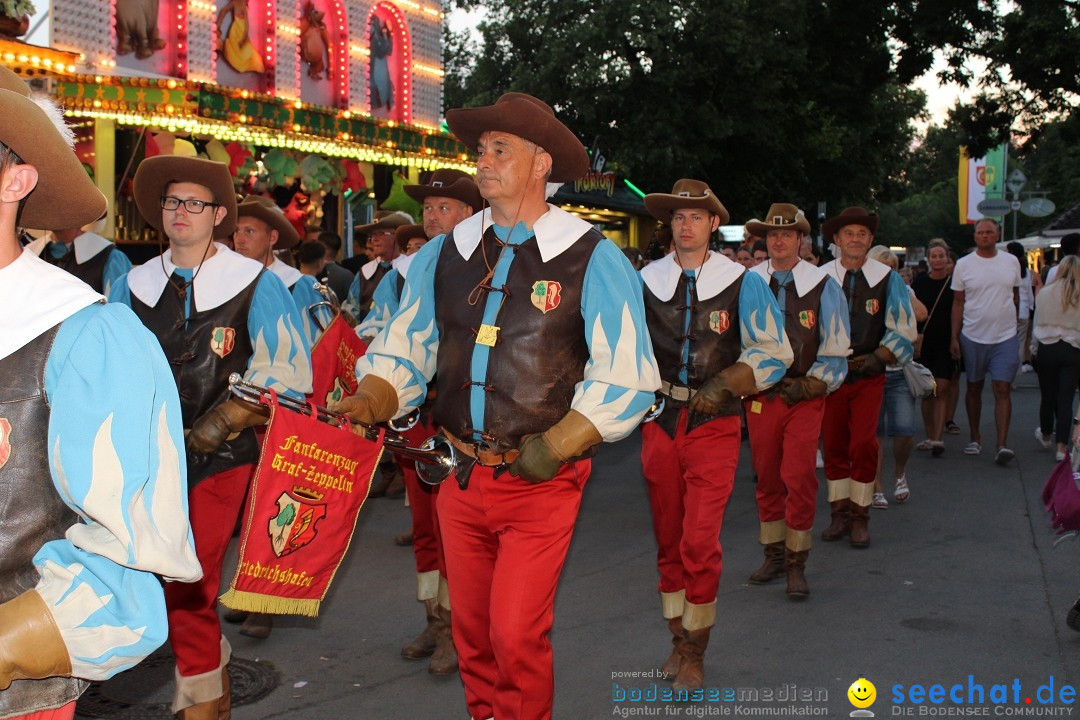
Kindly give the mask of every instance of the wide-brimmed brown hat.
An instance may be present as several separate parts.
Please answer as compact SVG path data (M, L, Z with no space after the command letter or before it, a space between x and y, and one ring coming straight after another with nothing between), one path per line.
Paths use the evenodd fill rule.
M428 184L404 186L404 190L407 195L421 204L428 196L445 197L458 200L471 207L475 213L483 208L483 201L474 177L460 170L446 168L436 169L432 174Z
M720 225L725 225L730 217L727 210L705 182L684 178L675 182L671 194L651 193L645 196L644 203L648 211L658 220L669 224L673 210L688 208L704 209L720 217Z
M468 147L474 151L483 132L500 131L515 135L539 145L552 156L551 182L560 183L572 182L585 175L589 167L588 153L572 131L556 118L550 106L533 96L517 92L510 92L502 95L493 106L453 109L446 112L446 121L452 133Z
M823 221L821 229L823 237L831 241L834 235L843 227L847 225L862 225L869 229L871 234L875 233L878 225L878 216L874 213L870 213L862 207L855 206L844 209L836 216Z
M379 229L395 229L401 226L414 224L414 220L409 214L402 211L394 211L380 210L375 212L375 222L364 225L358 225L354 227L354 231L358 233L369 233L374 230Z
M408 243L412 238L421 238L426 241L428 238L423 225L410 224L401 226L396 229L396 242L403 253L406 248Z
M244 217L250 217L260 220L278 232L278 240L274 247L275 251L293 248L300 240L298 232L285 216L283 210L270 198L257 195L248 195L237 206L237 218Z
M770 230L794 230L808 235L811 231L811 227L803 212L793 204L785 203L773 203L768 210L764 220L752 219L745 224L745 228L752 236L765 237Z
M26 197L18 222L21 227L45 230L76 228L96 220L107 210L107 200L94 184L73 149L74 137L64 122L62 111L46 98L33 99L29 86L16 74L0 65L0 115L4 120L0 125L0 140L26 164L34 166L38 173L38 184Z
M214 230L214 238L226 237L235 231L237 205L232 176L226 164L201 158L170 155L160 155L142 160L133 178L133 193L138 208L146 222L160 232L162 228L162 211L160 200L167 185L173 182L188 182L204 186L210 190L216 202L227 209L227 214L221 223Z

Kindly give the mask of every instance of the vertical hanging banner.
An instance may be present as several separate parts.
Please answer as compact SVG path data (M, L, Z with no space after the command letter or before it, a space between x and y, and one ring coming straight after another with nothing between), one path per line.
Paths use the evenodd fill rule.
M965 147L961 146L959 153L958 192L959 224L973 224L984 217L977 209L978 204L986 198L1003 198L1004 186L1004 173L1006 144L991 149L983 158L969 158Z
M382 451L384 434L381 430L377 441L370 441L345 429L279 406L275 396L269 400L270 418L259 463L253 481L241 539L238 566L229 588L220 598L223 605L234 609L273 614L296 614L314 617L349 546L360 510L367 497L374 471Z
M356 362L366 351L366 345L338 312L334 318L317 339L311 353L313 380L313 391L308 397L309 402L329 407L340 400L355 393L357 386L355 371Z

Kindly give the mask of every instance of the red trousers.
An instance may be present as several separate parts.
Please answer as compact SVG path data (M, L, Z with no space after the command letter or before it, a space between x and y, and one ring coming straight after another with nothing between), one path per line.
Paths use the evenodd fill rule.
M402 470L407 491L412 519L413 547L417 573L424 573L438 570L441 576L445 577L446 573L442 548L439 537L436 501L439 486L433 486L421 481L417 475L415 461L407 458L398 457L398 462ZM434 427L428 422L422 420L404 434L411 447L417 447L436 432Z
M826 398L824 420L822 426L825 472L827 480L840 480L849 478L856 482L872 484L875 478L879 445L876 434L878 417L883 398L884 375L843 384Z
M189 513L196 551L203 570L203 578L195 583L166 583L165 596L169 627L169 637L180 676L192 676L211 672L220 666L222 656L220 623L216 610L223 561L254 472L254 465L244 465L211 476L199 482L189 494Z
M716 418L686 434L686 410L681 410L674 440L655 423L642 424L642 465L648 488L658 549L659 590L663 593L676 593L684 589L686 602L705 604L715 601L722 568L722 550L719 540L724 512L732 491L740 444L740 420L738 416Z
M55 709L35 712L26 715L16 716L11 720L70 720L74 718L77 702L72 702Z
M817 500L818 480L816 473L816 452L826 400L821 398L800 402L789 408L776 393L751 397L745 402L746 416L753 464L758 477L755 494L757 500L759 520L764 523L784 520L787 527L793 530L808 531L812 529Z
M555 592L572 536L585 483L591 471L590 459L563 466L554 479L536 485L503 473L496 479L491 468L475 466L467 490L462 490L453 479L448 479L438 493L438 511L448 573L450 600L453 613L452 630L469 713L476 720L493 717L520 720L543 720L551 717L554 686L551 645L548 637L553 623Z

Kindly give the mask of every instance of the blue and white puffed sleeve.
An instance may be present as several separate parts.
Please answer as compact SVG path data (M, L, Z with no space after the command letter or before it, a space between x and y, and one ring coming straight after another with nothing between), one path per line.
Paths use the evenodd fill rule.
M309 343L302 330L303 326L299 311L283 282L273 272L265 271L260 276L248 313L248 329L253 350L244 378L249 383L271 388L299 400L312 391L312 375Z
M827 276L826 282L821 294L818 323L819 331L818 352L815 360L806 375L822 380L826 385L829 393L835 391L843 382L847 374L848 367L847 358L850 354L850 320L846 299L840 286L831 276Z
M793 352L784 329L784 319L776 299L765 280L758 273L748 272L743 275L739 298L740 337L742 350L738 361L749 365L753 370L758 391L762 391L776 384L785 376L787 369L793 361Z
M32 560L40 575L36 589L47 605L67 646L74 676L101 681L135 665L165 642L168 630L163 591L157 576L191 583L202 576L189 524L184 445L180 404L173 376L157 341L128 308L113 304L91 306L68 318L59 329L45 367L45 389L51 408L48 431L48 456L54 487L82 520L68 530L64 538L45 543Z
M397 310L399 306L399 301L397 285L400 274L396 269L392 269L382 278L373 295L372 307L363 321L356 326L356 334L362 338L373 338L384 328L390 318Z
M905 365L914 358L914 341L916 337L916 323L907 286L897 272L889 272L886 300L885 332L880 344L895 356L897 365Z
M581 307L590 355L584 369L584 380L576 386L570 408L587 417L606 442L614 442L630 434L655 400L655 392L660 386L660 376L646 324L641 279L618 248L608 240L603 240L595 247L585 273Z
M296 281L290 292L298 312L302 330L310 350L321 332L319 326L312 318L309 308L325 300L322 294L316 290L317 280L309 275L304 275ZM327 307L324 315L320 314L324 326L330 322L332 315ZM322 313L321 309L315 311Z
M372 374L390 382L398 392L399 414L405 414L421 404L426 397L428 380L435 374L439 335L435 319L435 293L434 288L435 266L442 249L445 236L437 236L422 247L414 256L407 275L398 309L390 318L385 327L370 343L366 353L358 361L356 367L357 378Z
M118 248L114 248L110 253L106 261L103 271L103 288L102 292L107 298L110 294L112 285L122 278L126 278L127 273L133 268L132 263L126 254Z
M126 272L125 274L113 280L103 294L106 296L109 303L116 303L131 307L131 298L130 289L128 285L128 276Z

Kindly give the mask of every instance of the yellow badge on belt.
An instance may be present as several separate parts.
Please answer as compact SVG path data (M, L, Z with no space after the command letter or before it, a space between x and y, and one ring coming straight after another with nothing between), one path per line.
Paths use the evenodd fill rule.
M750 411L755 414L760 414L763 406L761 402L756 400L751 402L751 406Z
M500 328L497 326L482 324L477 334L475 343L490 347L494 347L496 343L498 334Z

